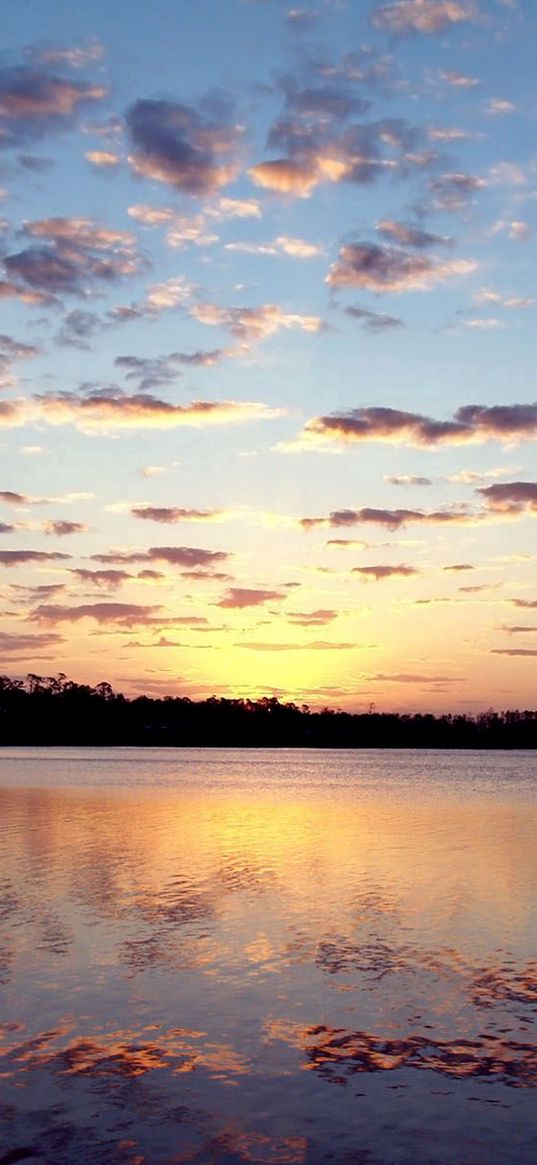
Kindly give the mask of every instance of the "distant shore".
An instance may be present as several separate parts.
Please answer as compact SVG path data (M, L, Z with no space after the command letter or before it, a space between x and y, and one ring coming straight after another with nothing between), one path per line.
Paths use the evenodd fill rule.
M45 678L30 673L25 681L0 675L0 746L25 746L29 745L276 748L487 749L537 749L537 710L485 711L474 716L448 713L436 716L429 713L353 713L327 708L314 712L307 706L280 702L275 696L254 700L211 697L203 701L193 701L186 697L137 697L130 700L103 681L94 687L69 680L63 675Z

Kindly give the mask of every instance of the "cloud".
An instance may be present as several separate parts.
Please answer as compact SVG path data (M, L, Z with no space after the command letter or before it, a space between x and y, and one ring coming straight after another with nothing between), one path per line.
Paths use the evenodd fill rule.
M35 499L12 490L2 490L0 493L0 501L7 505L20 506L25 506L33 503Z
M52 520L45 523L43 528L45 535L66 536L86 532L90 529L85 523L61 520Z
M293 7L286 10L285 15L285 20L287 27L294 31L306 31L315 25L318 18L316 12L299 7Z
M108 171L115 170L119 165L121 160L118 155L109 151L97 150L92 150L85 153L86 160L94 167L101 170Z
M531 236L531 230L527 222L519 220L511 220L499 219L494 223L490 233L494 235L501 233L506 233L510 239L514 241L525 242Z
M92 570L81 568L77 569L72 569L71 572L77 580L85 584L93 585L107 589L117 589L125 582L136 577L128 572L123 570L112 569Z
M277 256L284 254L292 258L305 259L317 257L323 253L322 248L303 239L286 236L279 236L270 242L260 243L234 242L225 244L224 249L231 252Z
M168 207L158 207L137 204L128 208L128 214L144 225L149 227L160 226L167 226L166 240L172 248L182 248L189 245L202 246L210 245L218 241L219 237L209 224L207 213L200 213L193 215L180 215L175 209Z
M291 642L287 643L267 642L239 642L234 646L250 650L261 651L280 651L289 652L317 650L346 650L359 648L361 646L356 642L339 642L316 640L303 643Z
M360 408L309 419L300 436L295 441L279 446L284 451L296 451L321 448L332 442L352 444L370 441L392 444L408 444L420 447L480 443L490 440L509 442L535 439L537 435L537 402L533 403L489 406L473 404L459 407L451 420L439 420L419 414L378 406Z
M378 234L401 246L422 249L433 246L450 246L453 241L450 237L432 233L419 228L414 225L393 220L381 220L376 225L375 229Z
M74 309L65 316L62 326L56 336L56 341L60 346L71 347L82 350L88 350L90 346L88 341L103 328L102 320L94 313L80 309Z
M49 552L30 550L2 550L0 553L0 565L8 567L13 567L35 563L51 561L60 561L69 559L70 556L59 552Z
M491 653L516 657L537 657L537 650L527 649L491 649Z
M171 507L158 507L144 504L132 507L130 511L134 517L166 524L173 524L185 521L217 521L224 515L224 511L218 510L205 510Z
M433 483L431 479L427 477L412 475L401 475L399 476L385 476L384 479L387 483L398 486L406 487L411 486L427 487L432 485Z
M222 117L209 116L200 109L173 101L150 99L136 101L127 111L126 122L133 149L129 161L136 174L164 183L183 193L191 195L211 195L235 177L237 170L237 151L241 132L235 124L226 124Z
M533 297L510 295L503 295L491 289L484 288L474 294L473 299L474 303L479 304L495 303L506 309L513 310L525 310L533 306L537 303L537 299Z
M365 330L377 334L385 331L404 326L403 321L399 318L383 313L379 313L357 306L349 306L344 309L346 315L362 324Z
M471 199L475 192L487 186L487 180L462 172L444 173L440 178L432 180L429 185L435 207L440 210L455 212L463 210Z
M475 260L457 259L446 261L392 247L362 241L347 244L341 248L338 259L330 268L326 281L330 286L337 288L358 287L375 292L399 292L411 290L426 290L438 282L442 282L449 278L465 276L478 268Z
M166 241L171 248L180 249L190 246L209 246L219 241L219 235L215 232L214 224L222 220L230 219L261 218L261 211L259 203L256 199L237 199L221 198L200 212L189 215L182 214L172 207L159 207L146 204L136 204L128 208L128 214L147 227L166 227Z
M303 315L295 313L286 313L280 306L273 304L266 304L256 308L240 307L222 307L209 303L196 303L190 310L190 314L204 325L224 327L237 339L245 343L264 340L281 330L298 329L310 333L317 333L322 329L323 323L320 317L313 315Z
M416 569L404 564L391 566L387 565L374 565L352 568L351 573L355 573L359 574L365 578L372 578L376 581L394 577L405 577L417 575L421 572Z
M478 488L476 492L483 497L489 510L493 513L510 515L537 514L537 482L514 482L497 483L490 486Z
M537 600L512 599L511 601L513 605L519 608L528 609L537 609Z
M45 598L49 598L60 593L65 590L64 584L41 584L34 586L25 586L16 583L9 586L12 591L24 593L26 599L32 602L40 601Z
M75 69L79 69L90 63L101 60L105 52L104 47L96 38L92 38L84 45L64 48L54 47L41 49L33 52L40 64L50 65L63 64Z
M304 518L299 521L303 529L307 530L317 527L331 527L342 528L364 523L376 524L392 530L396 530L408 524L417 523L438 525L451 524L474 524L478 519L475 515L463 508L428 512L419 510L401 509L392 510L367 507L359 509L345 509L331 512L327 518Z
M474 76L470 76L456 70L441 70L438 75L440 80L455 88L469 89L474 88L479 85L479 78Z
M7 255L3 261L8 279L21 289L28 287L53 300L64 294L86 294L93 284L109 284L140 273L145 264L138 252L136 238L131 232L107 228L90 219L58 217L26 223L23 229L24 234L32 243L21 251Z
M514 112L516 110L516 106L513 102L500 98L492 98L487 102L486 109L486 113L493 115L503 115Z
M356 94L355 87L340 79L333 79L302 88L298 87L294 79L286 77L280 83L285 95L283 109L270 128L266 145L280 156L258 163L249 169L248 175L256 185L274 192L306 199L319 184L347 182L365 185L400 167L408 168L428 162L416 147L424 139L423 131L411 126L403 119L389 118L366 122L353 120L367 111L370 103ZM350 64L349 76L355 83L356 77Z
M230 588L224 598L214 605L226 609L242 609L247 607L260 606L267 602L284 599L286 596L284 592L275 590L242 588Z
M327 180L330 172L329 167L318 164L303 162L298 162L288 159L277 159L258 164L249 170L249 174L256 185L275 192L292 195L303 198L309 197L312 191L323 179ZM333 181L338 171L337 164L333 163Z
M269 419L283 415L283 411L258 402L240 401L194 401L186 405L176 405L146 393L128 394L113 386L90 391L85 394L67 391L62 393L40 395L31 399L17 416L7 416L7 424L25 423L29 409L35 418L52 425L74 424L81 432L107 432L116 429L163 429L184 426L197 428L206 426L239 423Z
M447 565L442 568L443 572L462 572L466 571L473 570L476 568L472 564L466 563L455 563L457 564Z
M510 634L518 634L525 633L523 634L533 633L537 632L537 626L517 625L504 625L501 629L506 632Z
M0 67L0 148L17 147L27 142L40 139L49 134L69 127L75 119L78 112L90 103L102 100L107 93L103 87L59 75L47 66L17 65Z
M48 633L30 635L4 632L0 631L0 652L4 655L9 655L23 653L30 655L37 651L47 648L57 647L63 640L60 634Z
M319 626L328 624L338 617L339 612L332 609L319 609L309 612L287 612L287 618L290 623L301 626Z
M459 676L451 676L439 674L428 675L420 673L393 673L389 674L381 673L371 674L365 677L369 681L395 683L428 685L429 684L451 684L465 682L467 677Z
M41 353L38 347L15 340L11 336L4 334L0 334L0 389L12 388L16 383L16 379L13 374L11 366L14 362L19 360L38 356Z
M148 619L161 609L159 606L144 606L136 604L103 602L92 604L83 604L71 607L45 604L37 607L29 617L33 621L53 625L63 622L76 622L87 617L93 619L99 624L114 624L126 627L130 627L147 623Z
M4 522L0 522L0 534L10 534L14 532L18 528L11 524Z
M379 6L372 12L371 22L375 28L397 34L413 33L434 34L441 33L453 25L474 21L477 14L475 4L461 3L454 0L396 0L396 2Z
M346 549L350 548L369 549L370 544L362 540L354 539L331 539L326 542L326 546Z
M208 351L195 351L191 353L173 352L166 356L149 358L143 358L127 355L118 356L114 362L116 367L127 370L124 377L128 381L132 380L138 382L138 390L145 392L172 382L182 375L181 368L186 367L213 367L226 357L234 354L234 349L219 348Z
M474 329L480 331L486 331L503 330L506 326L505 322L498 319L490 317L482 318L479 317L466 320L464 326L470 329Z
M33 496L10 490L4 490L0 492L0 502L10 505L27 507L27 506L47 504L68 504L75 502L89 500L93 497L93 494L80 492L70 493L53 497L37 496Z
M228 559L230 554L222 551L211 551L194 547L159 547L152 547L145 551L114 551L107 553L98 553L91 556L93 560L108 565L119 565L136 562L165 562L170 565L183 567L187 569L202 567L211 570L213 566Z

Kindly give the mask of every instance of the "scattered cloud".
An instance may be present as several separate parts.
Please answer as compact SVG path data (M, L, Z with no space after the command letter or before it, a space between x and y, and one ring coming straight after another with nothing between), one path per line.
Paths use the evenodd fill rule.
M305 449L319 449L334 442L350 444L372 441L390 444L408 444L420 447L480 443L490 440L509 442L531 440L537 435L537 402L528 404L498 405L463 405L456 411L452 420L441 421L419 414L378 406L360 408L309 419L300 435L295 441L279 446L284 451L299 451Z
M242 609L248 607L253 607L262 605L268 602L280 600L284 599L286 596L285 592L275 590L232 587L228 591L224 598L219 601L215 605L224 609Z
M95 38L91 38L88 42L82 45L66 47L52 47L36 50L34 54L39 63L46 65L65 65L73 69L79 69L84 67L88 64L102 60L105 53L104 45Z
M43 532L48 535L60 536L60 537L87 532L89 528L85 523L62 520L52 520L45 523L43 527Z
M397 221L384 219L378 222L375 228L376 232L383 237L403 247L409 247L421 250L428 247L452 245L453 241L450 237L436 234L425 230L415 225Z
M393 485L405 487L412 486L427 487L433 484L432 479L422 476L410 475L388 476L384 476L384 480L388 483Z
M256 254L272 256L279 256L283 254L289 257L300 259L307 259L317 257L323 253L322 248L303 239L285 236L277 236L273 241L261 243L239 242L226 243L224 247L226 251L250 254Z
M435 284L451 278L465 276L476 270L478 264L473 260L465 259L441 260L418 253L406 251L402 249L362 241L347 244L340 249L339 257L330 269L325 281L333 288L361 287L367 291L396 293L411 290L426 290Z
M511 101L500 98L490 98L486 105L486 113L493 115L503 115L511 113L516 110L516 105Z
M144 551L134 550L121 550L95 554L91 556L93 560L106 565L120 565L141 562L164 562L169 565L182 567L186 569L201 567L212 571L213 566L226 560L230 557L228 553L221 551L209 551L201 548L191 547L171 547L157 546Z
M480 84L479 78L474 76L469 75L456 70L441 70L438 74L439 79L443 81L450 86L454 88L465 89L472 89L476 87Z
M492 513L510 515L537 514L537 482L513 481L515 482L496 483L486 487L479 487L476 492L482 496L488 508Z
M363 325L364 330L377 334L390 330L404 326L403 322L400 318L384 313L379 313L357 306L349 306L344 309L346 315L352 319Z
M0 148L17 147L71 126L75 120L78 113L90 104L102 100L106 94L105 87L57 74L45 61L42 65L3 65L0 69Z
M144 392L172 383L181 375L183 368L194 368L213 367L225 358L234 354L235 349L225 348L220 348L207 351L198 350L191 353L173 352L166 356L159 357L143 358L127 355L118 356L114 362L116 367L125 371L125 380L130 381L136 381L138 390Z
M270 128L267 144L279 157L256 164L247 172L256 185L280 194L307 199L320 184L345 182L363 185L369 184L387 173L429 163L430 159L418 149L424 134L401 118L383 119L368 122L353 120L367 112L370 102L357 94L348 81L357 81L351 67L348 80L334 79L303 87L287 77L280 82L285 95L282 111Z
M32 550L0 550L0 566L14 567L36 563L68 560L70 556L59 552L48 552Z
M0 334L0 389L6 389L14 387L17 382L12 370L12 366L15 362L20 360L38 356L40 352L39 348L34 345L23 343L6 334Z
M45 633L32 635L4 632L0 631L0 652L4 655L9 656L15 654L25 653L31 658L35 652L45 649L58 647L63 641L61 635L54 633Z
M93 166L98 169L105 171L115 170L121 164L121 159L118 154L102 150L92 150L85 153L86 160Z
M487 186L487 180L462 172L444 173L439 178L431 180L429 187L435 207L440 210L452 212L457 212L464 210L476 192Z
M428 512L419 510L401 509L386 509L366 507L359 509L344 509L331 512L327 518L302 518L299 523L305 531L317 527L331 527L342 528L362 524L376 524L391 530L396 530L408 524L418 523L435 525L454 524L472 524L479 519L465 508L462 507Z
M226 118L231 113L228 109L208 113L201 106L197 108L177 102L154 99L137 100L126 112L126 125L132 145L129 161L136 174L171 186L182 193L195 196L213 194L233 179L237 172L240 131L236 124Z
M176 405L142 392L130 395L115 386L88 391L84 394L67 391L63 393L38 395L22 408L17 421L15 416L7 416L8 425L28 420L28 409L34 417L51 425L73 424L83 432L107 432L117 429L163 429L184 426L198 428L206 426L239 423L268 419L283 415L283 411L258 402L244 401L194 401L186 405Z
M267 304L257 308L239 307L221 307L211 303L197 303L192 306L189 314L205 325L222 327L227 330L237 339L246 344L266 339L281 330L297 329L310 333L318 333L324 326L321 318L315 315L303 315L296 313L287 313L279 305Z
M528 223L522 220L516 220L498 219L493 225L490 234L495 235L502 233L506 234L512 241L524 242L531 236L531 230Z
M360 644L353 642L340 642L317 640L312 640L305 642L290 642L286 643L255 641L251 642L245 641L238 642L235 646L250 650L258 651L293 652L300 651L339 650L347 650L360 648Z
M319 609L308 612L287 612L286 616L288 621L293 624L305 627L326 625L338 617L339 612L332 609Z
M24 236L32 242L22 250L6 255L3 261L8 280L22 291L29 288L53 301L59 296L66 294L84 295L96 284L109 284L138 274L145 264L137 249L136 236L130 232L104 227L90 219L58 217L26 223L23 229Z
M507 649L491 649L491 653L516 657L530 657L534 658L537 657L537 650L525 649L505 648Z
M59 605L47 604L39 605L29 617L33 621L50 625L55 625L62 622L77 622L85 618L93 619L99 624L113 624L128 628L133 626L146 624L149 617L154 616L157 611L162 609L158 606L144 606L136 604L109 602L100 602L92 604L84 604L68 607Z
M221 510L206 510L171 507L159 507L146 504L132 506L130 511L133 516L140 519L153 521L164 524L174 524L186 521L200 522L221 520L225 512Z
M454 0L396 0L396 2L379 6L372 11L371 22L374 27L395 34L419 33L426 34L435 34L442 33L452 25L475 21L477 14L475 3L461 3Z
M466 677L462 676L452 676L441 674L436 674L430 675L419 673L378 673L364 677L367 681L424 685L435 684L452 684L465 682Z
M127 581L135 577L127 571L114 569L93 570L82 568L79 568L70 570L74 577L81 583L95 586L106 589L117 589Z
M403 564L397 565L372 565L352 568L351 573L360 575L367 579L372 579L378 581L394 577L407 577L417 575L421 573L416 568Z

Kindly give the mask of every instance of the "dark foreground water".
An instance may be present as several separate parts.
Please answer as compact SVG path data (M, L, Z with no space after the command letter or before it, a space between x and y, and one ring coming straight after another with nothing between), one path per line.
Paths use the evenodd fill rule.
M294 1165L534 1165L537 1157L537 755L526 753L459 753L271 751L0 749L0 1162L42 1165L138 1165L160 1163Z

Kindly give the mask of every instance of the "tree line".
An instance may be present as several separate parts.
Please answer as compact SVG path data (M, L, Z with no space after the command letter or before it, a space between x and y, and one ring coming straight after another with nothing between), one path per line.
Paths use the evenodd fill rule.
M63 674L46 678L31 673L23 680L0 675L0 745L58 745L208 747L255 747L496 749L537 749L537 710L484 711L476 715L376 712L372 706L367 713L353 713L327 707L317 711L269 696L257 700L214 697L196 702L185 696L156 698L143 695L132 698L115 692L105 680L94 686L73 682Z

